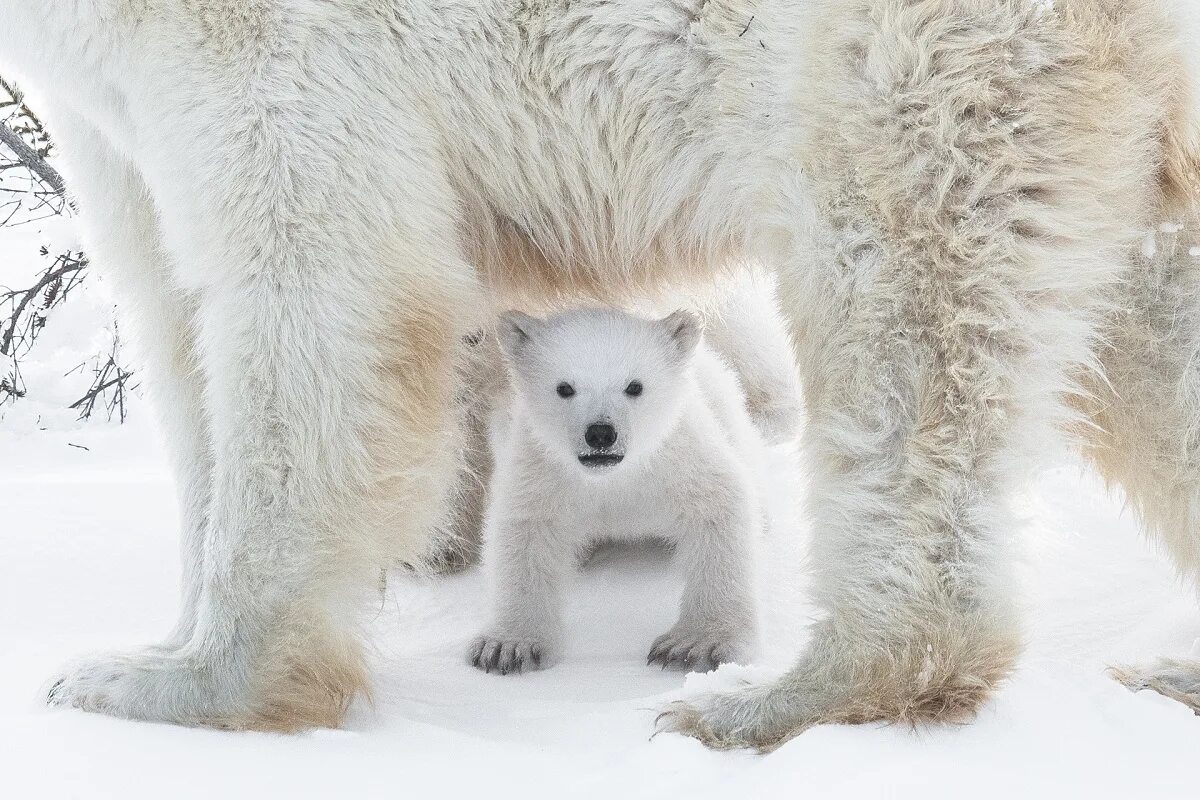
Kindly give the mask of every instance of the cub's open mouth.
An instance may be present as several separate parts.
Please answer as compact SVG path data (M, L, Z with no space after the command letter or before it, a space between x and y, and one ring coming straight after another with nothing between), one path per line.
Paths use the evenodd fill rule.
M609 467L614 466L622 461L624 456L620 453L604 452L595 452L578 455L578 460L584 465L590 467Z

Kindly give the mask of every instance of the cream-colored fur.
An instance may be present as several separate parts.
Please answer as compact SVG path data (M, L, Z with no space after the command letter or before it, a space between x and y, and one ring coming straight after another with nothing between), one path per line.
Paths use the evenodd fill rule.
M819 721L958 719L973 711L1014 663L1019 635L1006 592L1007 496L1054 430L1101 428L1086 444L1193 575L1199 517L1194 446L1200 411L1192 374L1197 166L1196 116L1166 0L378 0L0 0L0 62L53 97L83 134L63 142L81 205L97 223L99 252L128 272L168 415L181 472L191 592L177 638L163 647L82 661L54 685L54 701L144 719L276 728L331 723L363 679L352 634L356 591L384 558L419 556L431 531L445 527L456 468L457 342L503 304L580 296L615 297L704 281L737 259L759 260L776 271L805 381L814 482L816 601L825 612L795 669L774 685L698 701L667 713L663 724L721 746L772 747ZM1144 684L1191 686L1200 665L1177 661ZM1166 221L1185 226L1147 257L1146 234Z

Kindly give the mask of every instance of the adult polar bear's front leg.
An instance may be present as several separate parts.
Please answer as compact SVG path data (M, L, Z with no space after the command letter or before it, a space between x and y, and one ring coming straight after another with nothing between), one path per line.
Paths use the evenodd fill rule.
M348 701L366 683L358 646L351 631L356 589L370 585L378 566L420 552L419 534L432 526L453 465L453 449L441 438L450 421L453 387L449 367L455 342L447 323L454 310L446 298L415 291L404 298L388 297L388 283L337 268L307 284L270 274L251 276L206 291L202 305L204 356L216 457L205 566L195 631L184 645L87 660L67 672L51 692L55 702L128 717L184 723L286 730L337 725ZM405 526L406 542L392 541L397 523Z
M373 586L380 566L421 556L424 535L438 523L455 466L453 361L459 335L472 323L474 273L460 258L450 214L453 205L418 113L394 113L404 82L386 63L367 64L370 55L391 53L386 31L337 32L351 17L333 9L322 37L307 37L307 27L277 29L279 37L293 32L303 41L251 40L221 93L195 92L206 80L193 71L206 55L175 48L156 53L131 115L137 124L150 119L154 135L139 138L139 165L153 194L179 281L197 297L198 349L212 434L212 495L195 627L186 643L89 659L71 667L52 689L52 701L127 717L183 723L285 730L338 723L348 701L366 682L359 647L352 632L357 593Z
M866 20L833 13L813 34L830 58L815 65L803 90L815 147L788 196L786 224L799 234L782 270L783 306L792 317L807 400L806 448L817 467L813 490L815 599L825 613L797 664L775 684L679 704L664 715L665 727L689 733L714 746L772 749L813 725L832 722L960 720L973 712L1012 668L1020 643L1007 589L1008 494L1067 418L1063 397L1075 389L1068 375L1094 364L1089 346L1106 290L1123 275L1124 255L1147 212L1155 165L1152 110L1101 60L1079 61L1076 35L1031 7L989 2L877 2Z

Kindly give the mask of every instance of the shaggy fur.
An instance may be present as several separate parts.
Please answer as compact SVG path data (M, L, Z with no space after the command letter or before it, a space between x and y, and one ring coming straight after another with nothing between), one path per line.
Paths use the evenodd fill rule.
M960 718L979 704L1013 664L1018 636L1007 593L1007 497L1055 429L1078 429L1109 479L1121 485L1190 577L1197 571L1200 403L1194 378L1198 135L1173 17L1162 0L400 0L0 0L0 59L62 105L63 148L82 208L94 218L98 255L125 271L155 372L181 479L188 595L178 634L166 646L82 662L56 684L55 701L141 719L279 727L330 722L361 680L352 632L356 593L386 558L418 556L446 519L457 467L457 341L515 298L609 297L705 280L738 259L759 260L776 271L805 383L814 483L816 601L825 613L797 667L774 686L700 700L663 720L714 745L773 746L818 721ZM1178 662L1171 685L1192 685L1200 664Z

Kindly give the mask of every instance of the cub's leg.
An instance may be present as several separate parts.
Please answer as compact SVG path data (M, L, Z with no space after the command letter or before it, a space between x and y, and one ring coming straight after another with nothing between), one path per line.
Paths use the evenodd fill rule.
M1078 60L1074 34L1061 28L1075 17L1047 19L1035 9L983 2L923 3L878 0L869 19L832 15L812 29L825 55L808 72L813 149L789 190L788 219L798 243L783 261L783 307L792 317L806 394L806 449L816 464L813 485L815 600L824 612L795 667L772 685L714 696L668 710L662 722L717 747L774 748L816 723L886 720L914 723L968 719L1010 672L1020 648L1008 587L1009 494L1066 416L1063 395L1074 389L1068 375L1091 360L1090 343L1106 290L1119 279L1156 163L1136 92L1100 64Z
M1200 371L1195 358L1200 349L1200 215L1165 214L1168 230L1152 234L1153 247L1137 251L1134 275L1120 294L1120 311L1112 315L1102 351L1104 379L1094 381L1086 404L1094 425L1080 426L1086 438L1084 449L1108 481L1120 485L1150 534L1171 554L1183 578L1195 588L1200 584ZM1200 713L1200 659L1162 659L1154 663L1116 668L1113 675L1134 690L1151 689L1178 700Z
M136 167L117 153L95 127L72 114L62 112L51 120L56 139L68 160L65 166L70 190L80 205L89 257L115 283L126 330L130 330L134 353L147 377L142 383L149 388L173 468L180 514L182 602L178 625L168 641L181 644L191 636L202 582L204 545L211 494L212 457L210 424L203 396L204 387L197 350L196 296L174 285L172 262L164 248L151 195Z
M668 532L683 566L686 581L678 620L670 630L657 638L652 646L646 663L702 671L745 657L754 643L756 620L752 570L752 546L761 529L761 516L748 475L723 462L719 456L707 458L701 446L684 446L690 460L703 470L698 474L688 469L693 482L672 492L669 500L684 513L677 530Z
M488 522L486 563L493 566L493 612L488 628L468 645L468 661L481 670L503 674L542 669L553 658L562 638L562 585L578 559L579 543L563 525L569 511L555 507L555 488L535 468L525 473L523 456L516 454L514 463L506 464L497 473L493 503Z

